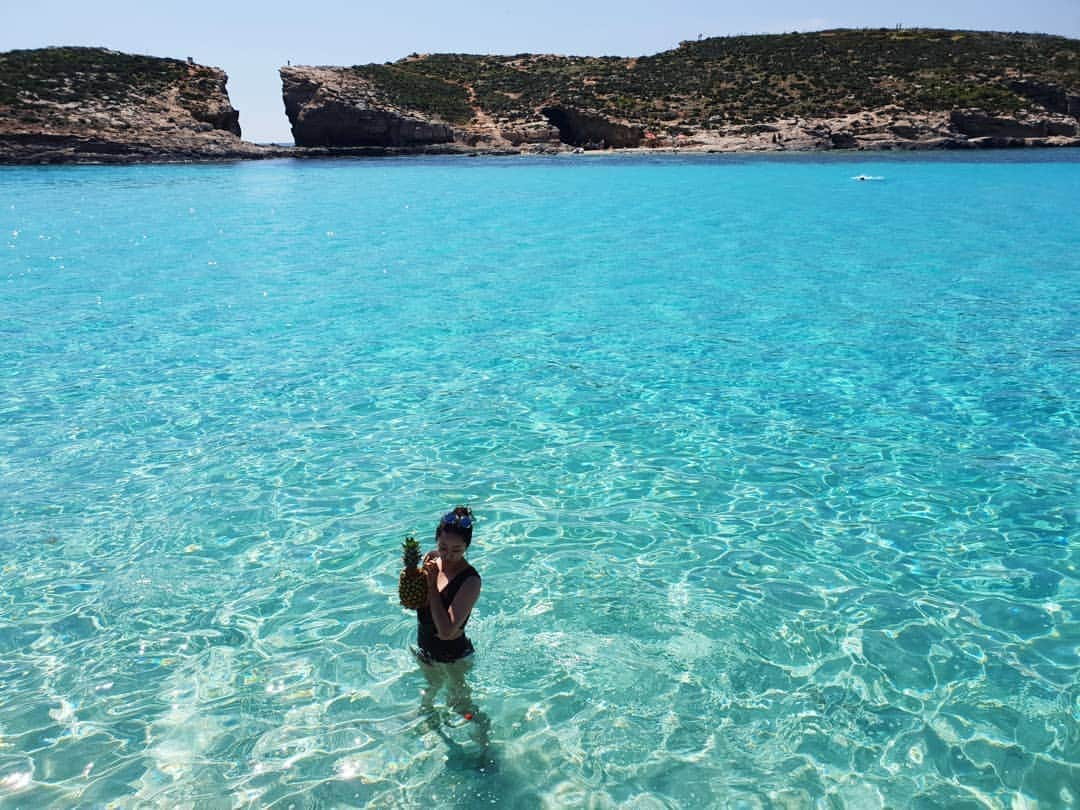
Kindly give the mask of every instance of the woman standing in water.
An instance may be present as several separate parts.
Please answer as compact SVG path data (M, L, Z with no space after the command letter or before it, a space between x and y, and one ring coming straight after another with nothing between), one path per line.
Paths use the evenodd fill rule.
M470 737L480 746L481 764L486 761L490 722L475 704L465 677L472 665L473 645L463 631L481 590L481 577L464 557L472 540L473 516L468 507L458 506L441 518L435 533L436 549L425 556L423 566L428 585L428 600L426 605L418 609L417 654L427 685L423 692L422 704L435 731L461 756L460 745L445 734L434 710L434 699L441 686L447 684L447 702L451 710L471 726Z
M442 516L435 533L436 549L424 557L423 569L427 579L429 597L426 605L417 609L418 629L417 635L418 655L423 664L452 663L468 659L474 652L473 645L463 631L481 590L481 577L464 557L472 540L473 516L468 507L459 506Z

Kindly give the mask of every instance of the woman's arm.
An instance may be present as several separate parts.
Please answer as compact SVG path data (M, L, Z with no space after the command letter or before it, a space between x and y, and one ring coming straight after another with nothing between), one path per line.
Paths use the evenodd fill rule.
M434 559L425 564L425 572L428 576L429 607L438 637L443 640L451 640L461 635L462 627L469 616L479 596L481 588L481 581L479 577L471 576L462 583L449 609L444 607L437 585L438 575L438 564Z

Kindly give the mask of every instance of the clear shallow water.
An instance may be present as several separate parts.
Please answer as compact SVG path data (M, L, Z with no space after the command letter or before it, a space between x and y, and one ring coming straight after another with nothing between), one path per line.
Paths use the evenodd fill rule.
M0 174L0 797L4 806L757 807L1055 807L1080 802L1080 572L1077 548L1080 160L1068 153L969 158L425 160L7 169ZM471 557L485 585L469 631L480 653L467 682L481 716L465 722L439 693L432 710L420 702L424 678L407 652L415 625L396 603L399 540L463 501L481 517Z

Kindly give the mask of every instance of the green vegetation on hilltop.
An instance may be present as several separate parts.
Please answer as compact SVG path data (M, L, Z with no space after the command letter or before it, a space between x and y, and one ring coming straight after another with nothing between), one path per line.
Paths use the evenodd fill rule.
M1009 114L1023 107L1038 109L1039 103L1018 93L1018 79L1059 86L1071 94L1080 94L1080 41L1048 35L914 29L910 30L849 30L702 39L656 55L633 59L612 57L506 56L439 54L402 59L392 65L357 67L390 102L459 123L468 118L463 108L471 88L476 106L496 118L531 119L545 105L562 104L670 130L682 124L708 127L793 117L827 117L894 105L914 113L976 106L994 114Z
M72 47L57 47L32 50L17 50L0 53L0 105L17 108L34 106L39 103L65 104L75 102L120 103L134 96L147 96L159 93L188 74L189 66L180 60L125 54L98 48Z
M469 103L467 91L460 85L447 78L409 70L400 65L369 65L352 67L352 71L373 84L387 101L405 109L418 110L435 115L453 124L466 124L473 118L473 111Z

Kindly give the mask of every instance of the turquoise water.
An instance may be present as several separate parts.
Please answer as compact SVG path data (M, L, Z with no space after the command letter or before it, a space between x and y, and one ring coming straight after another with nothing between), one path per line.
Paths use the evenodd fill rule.
M1007 153L987 157L418 159L193 166L0 169L0 803L5 806L679 808L1066 807L1080 802L1080 559L1077 548L1080 285L1080 153ZM448 688L424 702L425 677L407 651L416 625L397 604L398 544L407 532L429 538L441 512L468 502L480 518L470 557L485 581L469 630L479 654L464 683L477 715L465 720Z

